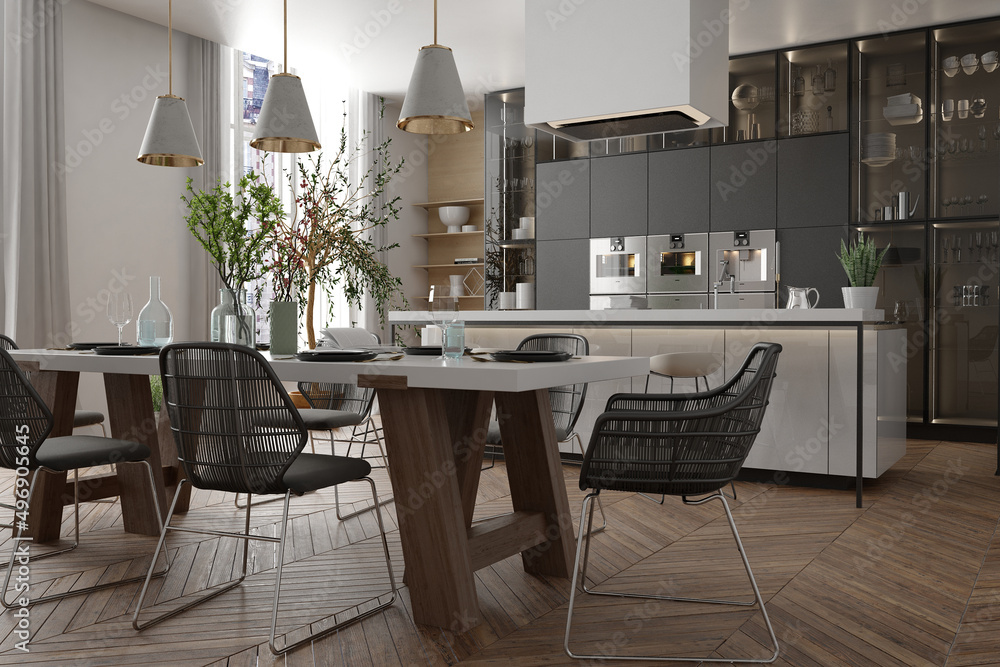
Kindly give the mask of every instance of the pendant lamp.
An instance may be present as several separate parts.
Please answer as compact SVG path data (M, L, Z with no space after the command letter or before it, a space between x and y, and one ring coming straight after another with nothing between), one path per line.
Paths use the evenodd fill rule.
M202 166L204 162L191 119L184 98L172 95L172 0L168 0L168 20L169 94L156 97L137 160L142 163L159 166L188 167Z
M471 130L474 126L451 49L437 43L437 0L434 0L434 43L420 48L396 127L408 132L422 134L455 134Z
M256 149L270 152L291 153L309 152L321 148L300 77L287 73L287 0L284 0L284 56L282 73L275 74L270 78L253 137L249 145Z

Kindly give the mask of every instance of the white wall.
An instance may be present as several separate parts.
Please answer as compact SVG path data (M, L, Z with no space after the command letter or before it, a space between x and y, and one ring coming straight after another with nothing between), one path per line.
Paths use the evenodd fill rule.
M108 341L116 339L116 329L105 318L105 304L109 291L128 291L134 299L136 315L149 298L149 275L161 275L162 299L172 311L175 339L205 338L207 332L192 332L185 304L189 287L188 264L197 249L184 221L182 196L188 175L198 179L198 170L147 166L136 160L155 97L168 92L167 31L160 26L80 0L73 0L64 7L64 59L67 214L73 339L77 341ZM187 99L197 135L201 137L199 41L174 31L174 93ZM80 390L80 406L90 409L103 409L104 393L98 378L84 378ZM127 339L136 342L135 322L125 328Z

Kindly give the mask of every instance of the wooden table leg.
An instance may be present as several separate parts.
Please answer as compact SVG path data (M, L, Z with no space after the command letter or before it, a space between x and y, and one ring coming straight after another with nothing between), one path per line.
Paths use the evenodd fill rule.
M184 476L184 472L179 463L176 446L170 426L169 415L166 409L160 410L157 426L157 438L162 464L165 470L173 468L172 482L166 488L166 498L173 498L178 483ZM177 499L174 512L178 514L187 513L189 506L192 487L189 483L183 487L181 494Z
M36 484L29 513L27 534L39 543L53 542L59 539L65 501L66 473L54 473L38 470L39 479ZM78 389L79 373L66 371L39 371L36 364L31 370L31 383L53 413L55 423L49 437L72 435L74 415Z
M156 498L164 518L168 507L156 422L153 416L151 392L148 375L104 374L104 378L112 437L141 443L149 447L151 454L149 460L156 484ZM144 465L132 463L116 464L125 531L148 535L160 535L160 530L155 509L150 495L148 476Z
M446 412L449 423L450 437L462 501L463 512L466 529L471 526L474 512L493 401L493 392L481 392L454 390L444 390Z
M383 387L377 388L389 462L389 474L392 484L412 606L414 621L461 632L478 624L481 620L469 550L462 499L444 391L424 388L395 389Z
M516 393L496 392L497 410L514 510L541 512L545 518L545 542L521 552L525 571L567 578L571 575L575 544L572 521L547 389Z

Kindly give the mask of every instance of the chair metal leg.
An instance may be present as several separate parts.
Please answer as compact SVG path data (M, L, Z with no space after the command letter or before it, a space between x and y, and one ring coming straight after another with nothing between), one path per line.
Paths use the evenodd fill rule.
M287 494L284 506L281 533L281 541L278 547L278 561L272 607L272 618L269 645L271 652L276 655L280 655L340 630L350 625L382 611L394 603L398 595L388 548L385 530L374 481L367 477L362 479L368 482L371 488L381 538L391 587L391 597L388 602L382 603L355 616L293 643L279 648L276 643L276 629L282 567L283 569L284 541L286 533L289 504ZM364 605L382 597L378 596L355 606L359 609Z
M564 650L570 658L600 661L605 659L692 662L745 663L765 664L774 662L778 657L780 649L736 526L724 494L716 493L697 500L684 500L685 504L697 505L717 498L722 503L754 595L754 600L749 602L653 595L644 595L605 591L595 591L586 587L586 567L589 554L590 532L581 530L579 534L571 584L571 590L564 641ZM760 608L774 651L770 658L752 659L699 657L593 655L575 654L570 647L570 638L574 606L576 601L578 581L583 591L588 594L622 598L648 599L746 606L756 605ZM585 519L593 520L593 499L599 496L599 492L591 492L584 498L580 520L582 526Z
M381 438L378 434L378 430L369 417L366 421L366 427L364 435L365 439L362 445L362 458L364 458L364 443L367 442L367 438L369 431L368 424L372 425L375 438L379 448L384 468L388 468L387 458ZM334 486L335 500L335 510L337 518L342 521L353 517L372 509L372 507L366 506L361 509L345 515L341 513L341 508L339 498L339 487ZM375 499L378 505L385 505L394 501L394 496L382 500ZM352 428L352 438L348 453L356 437ZM333 454L334 439L331 431L331 450ZM342 439L337 441L345 442Z
M134 583L148 579L148 575L119 580L72 590L67 592L30 599L27 606L89 593L130 583ZM80 542L79 519L79 470L74 468L74 542L72 546L47 552L39 555L30 554L31 561L40 560L71 551L77 548ZM13 541L13 548L4 581L0 603L5 609L24 606L7 600L9 582L18 554L18 547L22 542L23 526L19 526ZM148 461L141 461L146 468L150 484L150 490L153 495L153 503L156 509L158 521L162 530L163 520L155 494L155 482L151 466ZM169 559L162 571L154 572L157 558L154 552L150 567L149 574L156 577L164 576L169 571ZM29 488L27 503L29 508L39 474L40 468L36 473Z

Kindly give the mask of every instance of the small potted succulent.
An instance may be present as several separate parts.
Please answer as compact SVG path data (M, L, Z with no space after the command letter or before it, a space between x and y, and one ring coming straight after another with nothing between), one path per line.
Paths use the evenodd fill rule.
M838 258L848 277L851 286L842 288L845 308L875 309L877 300L878 287L873 284L889 246L879 251L872 240L859 233L857 240L853 241L849 248L841 239L841 248Z

